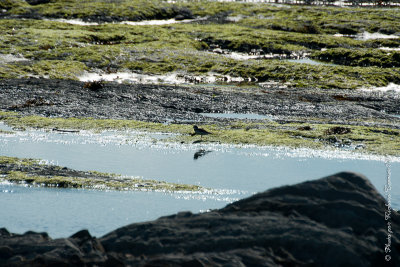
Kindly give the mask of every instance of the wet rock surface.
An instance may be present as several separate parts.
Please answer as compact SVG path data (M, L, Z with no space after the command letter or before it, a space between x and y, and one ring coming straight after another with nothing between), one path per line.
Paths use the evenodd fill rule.
M144 121L185 123L200 122L222 122L229 119L213 118L205 117L198 113L252 113L275 116L278 121L298 121L307 122L307 118L325 119L329 122L365 125L385 125L378 120L394 121L390 127L399 128L398 119L389 114L400 111L400 96L394 93L369 92L360 90L332 90L288 88L282 89L275 86L247 88L224 86L186 86L135 84L122 84L111 82L105 82L96 86L90 86L86 83L77 81L42 79L29 78L31 79L0 80L0 109L6 111L16 111L25 115L38 115L56 117L86 117L116 119L131 119ZM364 119L371 120L367 124Z
M388 222L392 233L398 233L400 229L400 215L392 210L389 218L385 221L385 214L388 210L384 199L366 178L361 175L343 172L327 177L290 186L285 186L269 190L231 204L221 209L199 214L183 212L149 222L132 224L118 229L100 238L93 237L85 229L68 238L52 239L45 233L28 232L22 235L9 233L6 229L0 229L0 265L13 266L79 266L263 266L381 266L385 265L396 266L400 265L400 242L396 234L388 235ZM385 248L390 239L390 252L385 253ZM385 255L390 255L390 261L385 261Z

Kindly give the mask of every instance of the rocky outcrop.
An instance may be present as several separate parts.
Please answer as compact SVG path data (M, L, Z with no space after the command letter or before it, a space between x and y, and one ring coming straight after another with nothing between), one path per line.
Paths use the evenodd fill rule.
M92 237L85 229L68 238L53 240L44 233L29 232L22 235L11 234L5 229L0 230L0 265L10 265L19 266L26 265L117 266L303 266L381 266L385 265L400 266L400 242L395 233L400 233L400 215L392 210L389 218L384 214L388 211L385 200L365 177L357 174L343 172L332 176L291 186L286 186L269 190L231 204L222 209L200 214L183 212L150 222L132 224L116 230L100 238Z
M400 109L400 99L390 94L378 94L373 91L332 89L328 90L311 88L288 88L282 89L275 86L257 89L252 88L251 94L242 90L222 90L212 87L202 87L200 91L198 87L163 85L141 84L120 84L112 82L85 82L62 80L28 78L30 79L0 79L0 108L4 111L15 111L22 115L39 115L49 117L92 117L98 119L129 119L164 123L172 121L179 123L184 121L213 123L228 120L207 117L198 113L224 113L228 111L235 113L252 113L275 116L282 122L294 121L299 122L307 122L312 118L318 118L334 124L343 124L373 126L396 128L400 128L399 123L395 123L396 119L391 114L397 114ZM384 124L380 119L394 121L392 125Z

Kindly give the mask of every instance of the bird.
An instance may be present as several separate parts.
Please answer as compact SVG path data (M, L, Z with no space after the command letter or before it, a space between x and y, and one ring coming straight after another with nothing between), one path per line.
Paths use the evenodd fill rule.
M202 139L203 134L204 135L208 135L211 134L211 133L201 128L200 128L196 125L193 126L194 132L193 136L194 135L200 135Z

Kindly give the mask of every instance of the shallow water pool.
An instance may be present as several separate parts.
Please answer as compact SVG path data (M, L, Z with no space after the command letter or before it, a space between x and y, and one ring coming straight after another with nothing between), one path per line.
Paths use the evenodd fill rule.
M0 210L0 227L5 227L12 231L21 232L28 230L47 231L52 236L66 236L86 227L95 235L101 235L117 227L130 223L148 220L180 211L189 210L193 212L222 207L233 201L270 188L319 178L342 171L352 171L361 173L367 176L382 195L390 170L391 194L391 201L394 208L400 208L400 158L363 155L348 149L327 151L249 146L236 146L217 144L176 144L163 141L168 135L159 133L150 135L135 131L94 133L85 131L78 133L65 133L31 130L10 134L0 134L0 155L42 159L55 164L79 170L93 170L174 182L199 185L216 190L209 194L173 194L157 192L107 192L88 190L29 188L4 184L0 190L0 197L7 209ZM56 223L60 219L64 223Z
M205 206L209 209L222 207L227 202L198 195L172 194L156 192L126 192L71 189L44 188L19 186L2 183L0 187L0 196L2 207L0 211L0 227L5 227L12 232L21 233L31 230L42 232L48 232L52 238L69 236L82 229L88 229L92 235L101 236L117 228L131 223L157 219L158 217L176 213L183 210L195 212L203 211Z
M238 119L261 120L266 119L272 120L274 118L271 116L269 116L251 113L201 113L199 114L207 117L218 118Z

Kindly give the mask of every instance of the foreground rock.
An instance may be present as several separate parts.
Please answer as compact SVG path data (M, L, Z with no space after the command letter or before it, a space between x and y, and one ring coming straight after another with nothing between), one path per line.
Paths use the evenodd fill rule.
M75 266L125 266L280 266L380 266L385 265L400 266L400 242L396 234L400 232L400 217L397 212L391 211L391 216L385 221L385 200L365 177L352 173L340 173L323 179L269 190L232 204L222 209L200 214L184 212L149 222L129 225L116 230L98 239L93 237L85 230L78 232L69 238L52 240L44 233L29 232L22 235L12 234L3 228L0 232L0 265L23 266L23 265L52 266L66 265ZM390 253L385 253L385 245L389 242ZM392 233L388 236L388 222ZM387 255L391 257L390 261L384 260Z

